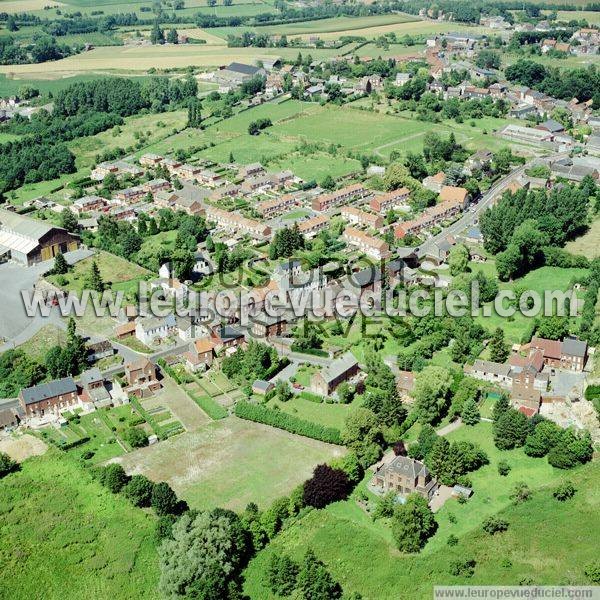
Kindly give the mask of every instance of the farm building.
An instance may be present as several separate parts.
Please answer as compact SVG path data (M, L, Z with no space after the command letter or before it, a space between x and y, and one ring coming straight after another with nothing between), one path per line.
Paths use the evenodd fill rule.
M62 228L12 212L0 209L0 250L9 250L11 259L16 262L29 266L43 261L52 259L59 253L63 253L77 249L79 245L79 238Z

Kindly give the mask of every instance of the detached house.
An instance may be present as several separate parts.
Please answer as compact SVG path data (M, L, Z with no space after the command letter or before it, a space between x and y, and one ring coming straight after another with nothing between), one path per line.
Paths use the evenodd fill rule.
M176 329L176 319L172 313L166 317L147 317L139 319L136 324L135 331L136 338L146 345L150 345L154 343L158 340L162 340L168 337L174 333Z
M335 360L322 370L314 375L311 380L311 387L314 392L323 396L327 396L334 392L338 385L354 377L360 370L356 359L349 351L341 357Z
M372 480L372 485L380 489L384 492L392 491L403 496L416 493L428 500L432 498L438 487L437 481L432 475L424 463L408 457L402 456L396 456L391 462L378 468Z
M213 360L215 356L215 341L208 337L194 341L190 346L190 350L184 354L185 362L186 366L189 371L196 372L201 370L205 370L212 365Z

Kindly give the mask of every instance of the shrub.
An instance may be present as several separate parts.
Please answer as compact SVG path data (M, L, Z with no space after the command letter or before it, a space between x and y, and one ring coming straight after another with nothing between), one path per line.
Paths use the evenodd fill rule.
M553 497L559 501L563 502L573 497L576 491L576 489L570 481L565 481L556 488L553 493Z
M585 567L584 571L585 575L589 578L592 583L596 584L600 584L600 561L595 561L591 563L588 563Z
M497 468L499 475L503 476L507 476L510 472L511 468L510 464L507 461L503 460L498 462Z
M19 466L17 462L12 459L9 455L3 452L0 452L0 479L13 472L19 470Z
M452 534L448 537L447 541L447 545L451 546L455 546L457 545L459 541L458 537L453 534Z
M483 525L483 530L493 536L496 533L506 531L508 528L508 522L504 520L497 517L491 516L484 520Z
M514 504L519 504L529 500L531 496L531 491L525 482L518 482L510 496L510 498Z
M476 565L476 561L471 558L462 558L456 560L451 563L449 571L451 575L457 576L468 577L473 577L474 571Z

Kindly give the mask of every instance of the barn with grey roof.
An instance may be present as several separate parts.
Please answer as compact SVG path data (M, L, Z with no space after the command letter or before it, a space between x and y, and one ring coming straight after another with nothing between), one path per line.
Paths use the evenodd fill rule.
M0 252L10 253L10 259L18 263L29 266L44 261L53 259L57 254L75 250L79 247L79 237L62 228L54 226L50 223L31 218L5 209L0 209Z

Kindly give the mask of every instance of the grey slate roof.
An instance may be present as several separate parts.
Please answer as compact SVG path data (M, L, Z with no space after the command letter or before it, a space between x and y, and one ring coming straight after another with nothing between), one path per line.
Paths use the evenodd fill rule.
M573 338L565 338L562 343L562 347L561 350L563 354L570 356L584 357L586 353L587 349L587 343Z
M53 381L28 388L23 389L21 392L23 399L26 405L63 395L72 393L77 391L77 387L72 377L68 377Z
M349 351L346 354L335 360L325 369L321 373L321 375L326 382L330 382L335 380L341 375L358 365L356 358Z
M421 462L411 458L403 456L397 456L388 464L387 469L394 471L403 475L414 479L420 475L427 476L429 472L426 466Z
M94 382L103 380L103 378L100 370L97 366L83 372L80 377L81 383L85 387L91 383Z
M236 62L231 62L228 66L226 70L238 73L245 75L255 75L260 69L254 66Z

